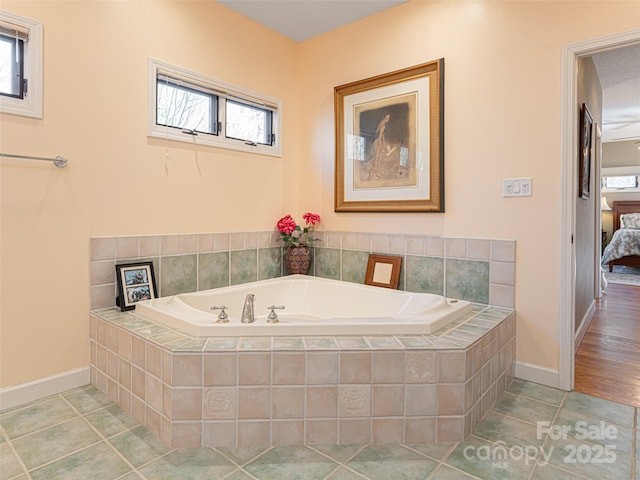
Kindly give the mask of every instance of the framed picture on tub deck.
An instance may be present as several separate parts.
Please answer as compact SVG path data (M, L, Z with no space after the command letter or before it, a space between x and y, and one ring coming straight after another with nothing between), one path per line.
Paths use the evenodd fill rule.
M393 256L374 254L370 254L368 258L367 268L365 278L365 285L371 285L394 289L398 288L402 258L399 256Z
M130 310L134 309L137 302L150 299L157 298L157 291L153 263L149 261L147 262L141 262L115 265L118 293L116 303L122 311Z
M582 104L580 119L580 141L579 164L579 197L585 199L590 198L590 182L591 160L593 129L593 119L585 103Z
M444 154L443 150L444 128L444 58L419 65L335 87L334 92L336 152L334 206L336 212L444 212Z

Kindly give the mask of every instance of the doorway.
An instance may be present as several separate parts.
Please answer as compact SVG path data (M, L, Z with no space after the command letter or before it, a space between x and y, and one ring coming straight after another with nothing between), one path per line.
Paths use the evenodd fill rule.
M577 174L577 144L574 133L578 131L579 121L577 103L578 77L578 59L605 51L640 43L640 28L629 31L576 43L565 46L562 52L562 117L561 140L562 162L561 223L560 249L561 265L561 296L559 338L560 349L558 386L565 390L572 390L574 386L575 338L575 279L576 253L574 239L576 228L576 206L577 194L574 180Z

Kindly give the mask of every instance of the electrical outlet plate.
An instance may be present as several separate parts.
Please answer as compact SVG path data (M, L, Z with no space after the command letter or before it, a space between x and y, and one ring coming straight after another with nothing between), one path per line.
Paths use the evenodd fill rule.
M511 197L532 196L532 181L531 177L527 177L523 178L511 178L503 180L503 197Z

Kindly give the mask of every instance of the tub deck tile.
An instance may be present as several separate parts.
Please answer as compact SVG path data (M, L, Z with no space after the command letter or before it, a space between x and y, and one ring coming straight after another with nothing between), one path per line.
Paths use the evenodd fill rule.
M342 337L335 337L335 339L339 349L344 350L353 350L370 349L371 347L367 342L364 337L360 336L344 336Z
M240 338L230 337L231 338L221 337L209 337L204 351L218 351L222 350L227 351L237 351Z
M335 341L332 337L306 336L304 336L304 344L307 350L336 350L337 346Z

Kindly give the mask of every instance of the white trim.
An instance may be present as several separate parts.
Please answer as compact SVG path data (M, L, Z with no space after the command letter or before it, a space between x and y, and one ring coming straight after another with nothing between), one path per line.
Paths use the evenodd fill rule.
M84 367L71 370L33 381L17 385L4 388L0 390L0 410L9 408L36 400L74 388L86 385L90 382L90 371L89 367Z
M596 310L596 305L595 300L593 300L584 315L579 324L578 330L576 332L574 338L574 350L577 350L583 339L594 315ZM598 274L600 271L598 269Z
M216 79L149 57L148 62L148 98L147 135L151 137L188 143L222 148L277 157L282 157L282 100L220 81ZM197 136L183 133L179 129L158 125L156 121L157 75L159 70L174 75L179 78L187 79L199 84L237 96L239 100L243 98L250 102L265 104L269 108L273 107L274 115L272 129L276 136L274 145L248 145L241 141L226 138L223 134L219 135L211 135L201 134ZM220 114L224 113L224 102L220 102ZM220 120L224 126L224 119L221 114Z
M620 33L567 45L562 48L561 149L562 160L561 179L561 220L560 251L561 272L559 326L559 370L558 387L564 390L572 390L574 385L574 349L575 321L574 317L575 287L575 252L570 237L575 231L575 211L576 185L574 181L577 168L576 142L573 134L577 131L577 61L579 57L594 54L598 52L635 44L640 41L640 28Z
M7 12L0 10L0 20L15 24L29 30L29 40L25 42L25 51L24 76L28 81L28 89L24 99L0 96L0 112L5 113L42 119L43 63L43 26L39 22Z
M559 371L539 366L520 362L515 362L515 377L524 380L556 388L563 388L559 386L559 377L558 372Z

